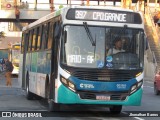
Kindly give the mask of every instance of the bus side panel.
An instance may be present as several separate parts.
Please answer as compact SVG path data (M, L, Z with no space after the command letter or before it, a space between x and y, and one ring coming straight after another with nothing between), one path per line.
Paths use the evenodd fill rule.
M37 73L36 78L37 84L36 88L37 90L37 94L40 96L45 97L45 89L47 74L49 79L50 72L51 66L50 58L51 52L52 51L45 51L43 52L39 52L37 55L37 66L36 64L37 69Z
M37 72L39 73L50 74L51 70L51 63L50 59L51 55L51 51L43 51L45 52L40 52L38 53L37 66Z
M45 97L45 84L46 78L46 74L38 73L37 74L37 89L36 87L37 91L37 94L42 97Z
M32 57L32 53L27 53L26 56L26 68L25 66L26 70L26 72L25 76L26 74L25 78L27 76L27 72L28 72L29 78L29 91L35 93L36 93L36 81L35 76L33 72L31 72L31 63Z
M31 55L31 60L30 65L31 63L30 70L30 74L29 72L30 80L30 81L32 85L31 86L35 88L32 88L32 93L33 91L36 95L38 93L39 96L39 93L37 89L37 56L38 56L37 52L33 52Z

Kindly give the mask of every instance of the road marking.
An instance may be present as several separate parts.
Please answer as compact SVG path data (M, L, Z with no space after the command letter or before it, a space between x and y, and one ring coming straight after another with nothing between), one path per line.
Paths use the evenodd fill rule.
M134 117L135 119L142 120L146 120L139 117Z
M148 86L142 86L144 87L153 88L155 87Z
M120 112L124 114L129 114L125 112Z
M146 81L144 82L153 84L155 82L153 81Z
M145 119L138 117L132 117L139 120L145 120ZM123 112L120 113L127 114L129 113Z

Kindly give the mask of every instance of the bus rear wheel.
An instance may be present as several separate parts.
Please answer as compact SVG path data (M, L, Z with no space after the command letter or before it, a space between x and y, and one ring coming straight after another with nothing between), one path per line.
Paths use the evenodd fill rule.
M110 113L115 114L120 114L122 109L122 105L115 105L109 108L110 109Z

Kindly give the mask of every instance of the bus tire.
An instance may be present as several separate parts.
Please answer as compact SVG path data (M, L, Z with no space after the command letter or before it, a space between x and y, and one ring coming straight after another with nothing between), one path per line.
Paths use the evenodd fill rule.
M159 95L160 93L160 92L157 87L155 82L154 87L154 93L155 95Z
M46 79L45 88L45 98L48 99L49 99L50 92L50 88L49 79L47 75Z
M122 105L115 105L109 108L110 109L110 113L115 114L120 114L122 109Z
M27 73L26 80L26 98L29 100L33 100L34 97L33 92L32 94L29 90L29 77Z
M60 111L60 104L58 104L51 100L48 100L48 110L49 112L53 112Z
M60 111L60 105L56 103L54 103L54 101L49 98L50 90L49 92L50 88L49 84L45 84L48 85L46 87L45 98L47 99L48 105L48 111L52 112L56 111Z

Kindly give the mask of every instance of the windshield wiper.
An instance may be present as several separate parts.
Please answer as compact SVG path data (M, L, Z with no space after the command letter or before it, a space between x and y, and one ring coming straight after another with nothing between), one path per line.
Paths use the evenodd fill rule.
M88 36L90 41L91 41L92 46L96 46L96 43L94 41L90 31L88 27L87 22L83 22L84 27Z
M123 25L125 26L119 30L117 34L117 37L116 35L113 41L118 38L120 37L118 36L122 36L126 30L127 29L127 25Z

